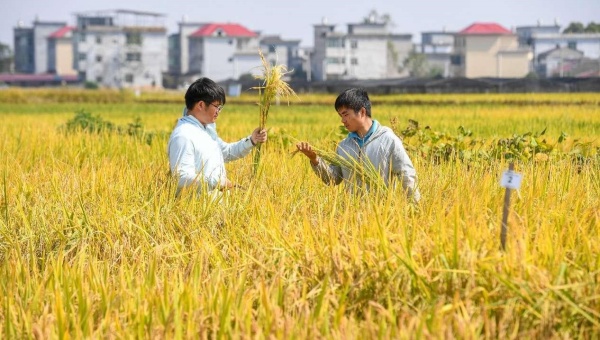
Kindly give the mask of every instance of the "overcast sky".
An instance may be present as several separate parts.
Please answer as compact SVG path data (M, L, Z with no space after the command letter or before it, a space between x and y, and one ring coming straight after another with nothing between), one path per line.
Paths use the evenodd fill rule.
M393 33L413 33L413 42L420 43L420 31L458 31L475 22L495 22L509 29L518 26L535 25L539 20L544 24L551 24L556 19L563 28L571 22L578 21L586 24L592 21L600 24L600 0L371 0L238 0L188 1L172 0L168 1L146 0L0 0L0 42L13 46L13 29L20 20L29 28L36 17L41 21L63 21L74 25L74 13L86 11L124 9L164 13L168 34L177 32L177 24L185 15L190 22L234 22L265 34L279 34L284 39L301 39L301 46L311 46L313 42L313 25L318 24L326 17L329 24L335 24L338 31L344 32L348 23L360 22L373 9L382 14L389 14L394 24Z

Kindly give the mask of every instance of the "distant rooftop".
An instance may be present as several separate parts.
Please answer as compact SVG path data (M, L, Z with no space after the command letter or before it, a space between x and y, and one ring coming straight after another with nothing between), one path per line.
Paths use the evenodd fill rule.
M459 34L470 35L494 35L513 34L511 31L498 24L494 23L473 23L473 24L464 29L459 32Z
M79 29L90 26L106 26L129 27L164 27L165 14L152 12L118 9L112 10L87 11L76 13L75 14L77 18L77 28Z
M122 9L115 9L113 10L88 11L75 13L75 15L92 16L104 15L117 14L127 14L132 15L151 16L162 17L166 16L165 14L153 12L143 11L130 10Z
M49 34L48 38L62 38L66 36L67 34L75 29L75 27L71 26L64 26L50 35Z
M208 37L213 36L236 37L254 37L258 36L256 32L254 32L239 24L231 23L211 23L203 26L199 29L190 35L190 37Z

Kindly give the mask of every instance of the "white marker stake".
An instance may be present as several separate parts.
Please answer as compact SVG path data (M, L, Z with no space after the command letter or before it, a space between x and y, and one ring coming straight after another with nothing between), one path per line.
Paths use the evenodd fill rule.
M513 171L514 169L514 163L509 163L509 170L504 172L500 183L502 187L506 188L505 195L503 211L501 230L501 244L502 250L505 250L505 246L507 230L507 222L509 210L510 199L511 189L519 189L521 184L522 175Z

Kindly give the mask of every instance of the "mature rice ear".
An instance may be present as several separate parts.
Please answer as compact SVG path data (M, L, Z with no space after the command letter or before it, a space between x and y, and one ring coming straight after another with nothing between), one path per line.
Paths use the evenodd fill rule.
M262 64L262 74L254 77L258 79L262 80L262 85L257 87L252 88L259 90L259 126L262 130L265 128L271 103L274 99L284 97L287 101L289 106L289 96L297 96L293 90L282 78L285 74L289 73L286 66L281 64L271 65L266 59L259 48L259 53ZM261 144L258 144L254 156L254 172L257 173L260 156Z
M387 186L383 178L376 167L371 163L367 156L360 160L352 156L345 158L335 152L318 149L313 147L313 149L317 154L320 157L328 163L339 166L348 170L352 173L356 180L358 178L363 185L368 185L371 190L383 191L387 189Z
M280 64L272 65L267 61L260 49L259 50L259 54L262 64L262 75L255 75L255 78L262 80L261 86L251 88L259 90L259 94L260 126L261 129L265 127L271 103L274 99L282 97L286 99L289 105L289 97L292 96L297 97L296 93L293 90L282 78L286 74L290 73L285 65Z

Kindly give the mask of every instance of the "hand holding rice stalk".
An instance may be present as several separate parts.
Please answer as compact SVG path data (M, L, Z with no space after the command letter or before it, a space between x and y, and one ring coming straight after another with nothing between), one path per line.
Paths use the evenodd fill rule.
M311 147L315 154L327 163L346 169L352 173L352 177L356 181L355 185L359 187L365 186L371 191L383 192L389 188L378 170L369 159L368 156L357 158L351 156L347 157L344 157L336 152L323 150L312 146ZM293 156L300 151L296 150L290 154Z
M287 73L289 73L285 65L271 65L265 58L261 50L259 48L259 53L262 63L262 74L254 77L262 80L262 86L252 88L259 90L259 99L260 121L259 126L261 130L265 128L271 103L275 99L282 97L288 98L288 105L289 103L289 96L292 95L296 97L296 94L282 78ZM260 156L261 144L258 144L255 151L254 158L254 171L256 172L258 168L260 160Z

